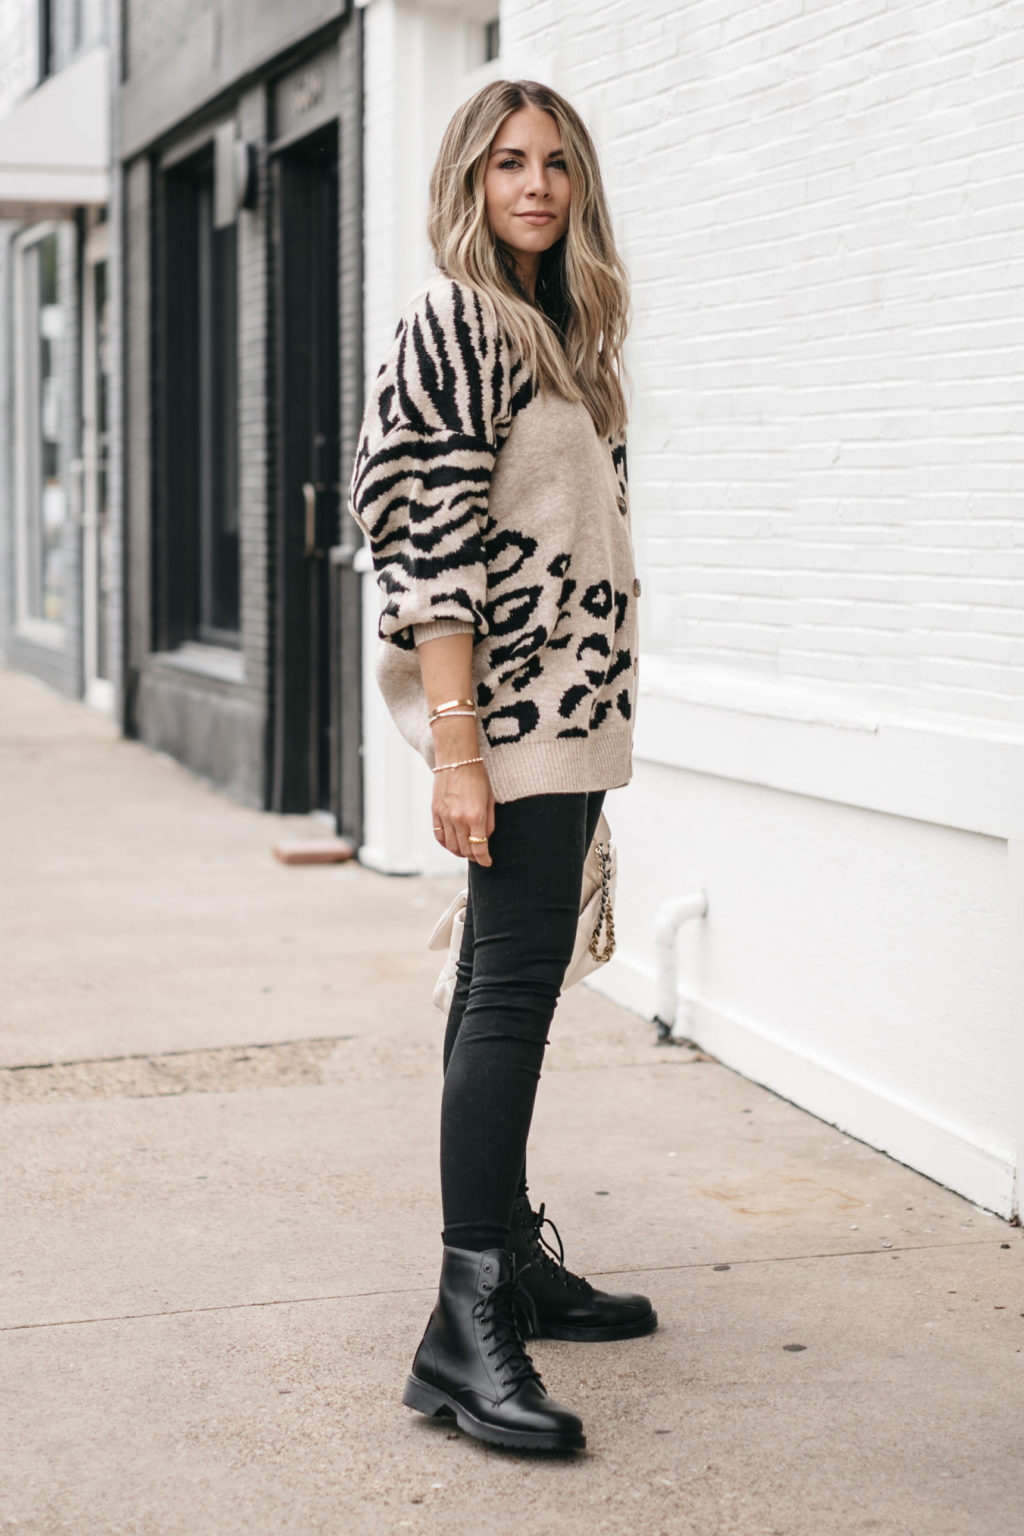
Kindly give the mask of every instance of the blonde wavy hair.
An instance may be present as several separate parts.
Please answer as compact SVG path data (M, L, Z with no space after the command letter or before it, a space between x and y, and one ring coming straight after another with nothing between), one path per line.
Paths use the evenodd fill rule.
M626 427L622 350L629 321L629 281L615 246L595 148L587 128L574 108L555 91L537 82L491 81L458 109L445 132L430 180L429 237L438 267L452 278L470 285L489 303L498 324L512 337L539 389L549 388L566 399L584 401L600 434L612 436ZM484 184L490 149L501 124L508 115L531 104L549 113L560 129L571 193L567 232L540 260L535 303L523 290L511 258L496 241L486 214Z

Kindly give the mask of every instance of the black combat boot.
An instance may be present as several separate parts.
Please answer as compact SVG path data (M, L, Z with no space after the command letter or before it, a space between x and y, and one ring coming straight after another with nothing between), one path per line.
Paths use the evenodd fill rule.
M418 1349L403 1394L403 1403L428 1415L454 1417L459 1427L470 1435L501 1446L551 1451L583 1449L586 1443L580 1418L550 1398L524 1347L517 1318L516 1287L512 1255L500 1248L477 1252L445 1246L438 1299Z
M555 1224L545 1216L543 1203L535 1213L526 1194L516 1198L511 1219L511 1245L519 1281L520 1324L524 1338L534 1336L576 1341L609 1341L646 1335L657 1327L657 1316L648 1297L639 1294L608 1294L594 1288L588 1281L569 1272L564 1265L564 1249ZM557 1244L557 1253L540 1234L545 1223L552 1228Z

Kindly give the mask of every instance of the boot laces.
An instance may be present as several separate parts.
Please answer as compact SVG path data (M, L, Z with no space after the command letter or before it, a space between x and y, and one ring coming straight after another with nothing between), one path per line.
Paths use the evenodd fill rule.
M486 1354L494 1360L494 1367L503 1388L512 1389L528 1380L534 1380L543 1385L540 1376L523 1344L516 1308L519 1291L519 1275L514 1275L491 1286L484 1285L485 1294L474 1303L474 1315L485 1327L481 1337L484 1342L493 1341L493 1345Z
M532 1262L537 1263L549 1273L554 1275L563 1284L588 1292L594 1289L585 1278L574 1274L566 1268L564 1260L564 1246L555 1223L545 1215L545 1204L542 1202L537 1212L531 1213L530 1232L530 1243L533 1250ZM545 1225L551 1228L558 1250L549 1243L542 1230Z

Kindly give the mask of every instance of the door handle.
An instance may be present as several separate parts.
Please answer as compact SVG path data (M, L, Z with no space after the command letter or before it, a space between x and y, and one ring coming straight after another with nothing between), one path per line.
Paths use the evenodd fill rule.
M302 489L305 507L305 548L304 553L307 558L313 558L316 554L316 488L312 482L304 482Z

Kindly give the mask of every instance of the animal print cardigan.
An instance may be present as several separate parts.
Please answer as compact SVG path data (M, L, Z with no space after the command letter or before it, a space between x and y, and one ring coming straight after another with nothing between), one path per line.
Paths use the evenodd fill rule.
M479 743L496 800L613 788L630 781L637 681L636 579L630 529L624 440L599 438L585 405L535 391L520 356L488 316L474 289L439 274L408 306L370 394L354 464L348 509L367 535L380 593L378 684L401 732L434 767L434 746L415 647L428 638L473 631L473 674Z

